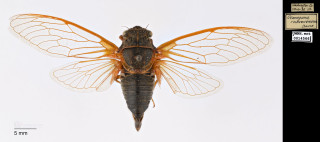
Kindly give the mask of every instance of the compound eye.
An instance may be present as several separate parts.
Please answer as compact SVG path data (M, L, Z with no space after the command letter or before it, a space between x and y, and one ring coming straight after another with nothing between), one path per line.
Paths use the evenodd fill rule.
M150 30L149 35L151 38L153 34Z
M123 40L123 35L120 35L119 38L122 42Z

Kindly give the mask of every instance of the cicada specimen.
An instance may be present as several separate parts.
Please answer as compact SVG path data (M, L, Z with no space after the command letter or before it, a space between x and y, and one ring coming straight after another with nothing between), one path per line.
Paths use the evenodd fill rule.
M91 90L102 91L108 89L115 81L121 84L123 94L129 109L132 113L135 123L136 130L139 131L144 114L148 107L152 97L155 86L160 84L163 78L169 84L174 94L183 94L192 96L208 94L213 92L222 86L221 81L192 66L192 64L221 65L233 63L250 56L265 49L271 42L270 36L265 32L255 29L244 27L216 27L203 30L181 36L164 43L157 47L153 45L152 36L152 32L148 29L137 26L127 29L119 38L123 41L119 47L98 34L75 23L56 17L38 14L22 14L12 17L10 24L11 28L19 35L41 51L49 55L64 57L80 58L84 60L69 64L53 71L51 74L54 79L64 86L76 90L84 91Z

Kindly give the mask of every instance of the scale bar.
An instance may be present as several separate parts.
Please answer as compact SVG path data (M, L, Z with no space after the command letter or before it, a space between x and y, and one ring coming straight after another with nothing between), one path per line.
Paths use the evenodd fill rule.
M13 128L16 129L38 129L36 128Z

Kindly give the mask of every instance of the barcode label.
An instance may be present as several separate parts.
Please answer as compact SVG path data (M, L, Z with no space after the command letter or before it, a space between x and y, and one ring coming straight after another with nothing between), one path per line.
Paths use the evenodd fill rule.
M312 32L300 31L292 31L292 42L305 42L312 43L313 37L313 36Z

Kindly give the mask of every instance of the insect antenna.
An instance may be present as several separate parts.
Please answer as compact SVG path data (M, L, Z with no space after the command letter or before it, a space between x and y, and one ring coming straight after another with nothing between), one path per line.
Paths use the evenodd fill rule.
M128 29L130 29L126 26L122 26L120 27L124 27Z

